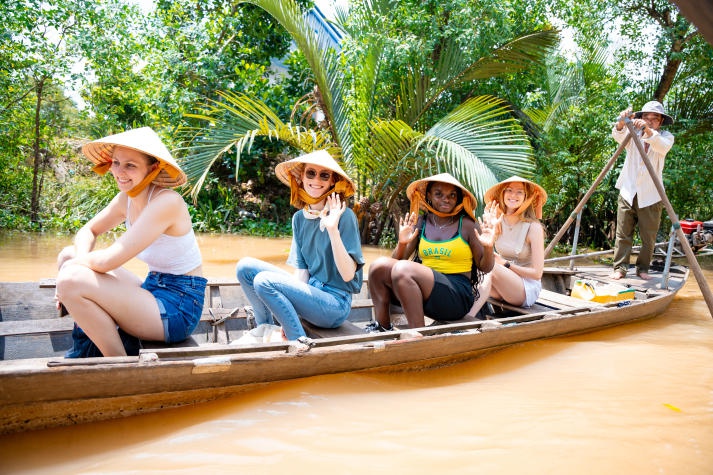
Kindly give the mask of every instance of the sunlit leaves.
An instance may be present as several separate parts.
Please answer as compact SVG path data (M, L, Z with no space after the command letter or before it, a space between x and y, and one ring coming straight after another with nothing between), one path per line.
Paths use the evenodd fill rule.
M260 137L270 141L279 141L296 149L308 152L313 150L327 148L330 144L328 138L323 132L305 129L283 121L268 107L262 102L244 95L225 92L217 92L222 100L209 102L201 114L188 114L188 117L208 123L207 127L185 127L180 130L180 138L186 143L192 144L187 148L188 153L182 164L191 184L191 194L195 200L213 164L227 154L234 154L236 169L239 168L241 156L251 148L256 138Z

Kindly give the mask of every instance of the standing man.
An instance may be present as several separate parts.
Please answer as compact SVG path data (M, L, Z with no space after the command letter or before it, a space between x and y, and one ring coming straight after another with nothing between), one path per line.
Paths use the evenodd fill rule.
M636 261L636 274L643 280L651 279L648 273L653 254L662 211L661 198L639 152L633 139L626 146L626 158L620 175L616 183L616 188L620 190L618 201L616 237L612 278L619 280L627 274L632 246L635 225L638 224L642 246ZM612 131L612 136L620 145L629 134L624 122L627 117L632 119L633 125L640 130L638 134L643 144L647 155L655 171L658 180L662 180L665 156L674 144L674 136L668 131L660 130L660 126L673 124L673 119L665 113L663 105L656 101L650 101L643 106L642 110L632 114L631 109L622 111Z

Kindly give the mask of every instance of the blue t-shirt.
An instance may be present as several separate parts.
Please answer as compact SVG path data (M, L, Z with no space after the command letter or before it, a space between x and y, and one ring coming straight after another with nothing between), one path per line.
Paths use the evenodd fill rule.
M301 209L293 215L292 222L293 238L287 263L298 269L307 269L310 276L329 286L355 294L361 291L363 280L363 267L365 262L362 253L360 238L356 216L351 209L347 208L341 216L338 225L339 232L345 248L357 265L357 269L354 277L351 281L345 282L339 273L332 253L331 244L328 232L320 230L320 219L307 219Z

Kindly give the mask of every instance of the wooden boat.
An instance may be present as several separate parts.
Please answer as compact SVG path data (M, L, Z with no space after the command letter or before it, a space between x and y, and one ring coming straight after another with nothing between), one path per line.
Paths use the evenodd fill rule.
M611 269L602 265L576 268L547 268L543 280L543 291L536 305L526 310L491 301L492 318L487 320L468 319L446 324L438 322L416 330L405 329L368 335L361 329L372 317L366 289L355 299L350 320L338 329L327 330L308 327L313 346L307 351L285 341L248 346L229 345L246 329L243 306L247 303L236 282L210 280L203 321L185 347L146 346L137 357L66 359L61 356L71 344L71 318L47 317L56 314L53 303L53 282L0 284L0 349L4 357L0 364L0 434L116 418L217 399L274 382L332 373L372 370L380 371L425 368L467 360L520 342L590 331L651 317L664 311L688 278L688 268L675 266L654 269L650 282L631 277L617 282L633 289L634 300L602 303L575 298L569 295L578 280L604 284Z

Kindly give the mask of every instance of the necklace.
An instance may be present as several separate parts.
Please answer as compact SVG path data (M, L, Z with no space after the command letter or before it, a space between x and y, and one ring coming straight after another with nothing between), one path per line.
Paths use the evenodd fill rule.
M505 217L503 217L503 221L507 227L509 231L512 231L519 221L519 219L516 220L515 223L511 224L508 221Z
M434 226L440 230L444 229L446 227L451 225L454 221L454 217L452 215L449 220L449 221L442 225L437 224L435 219L435 215L431 214L431 219Z

